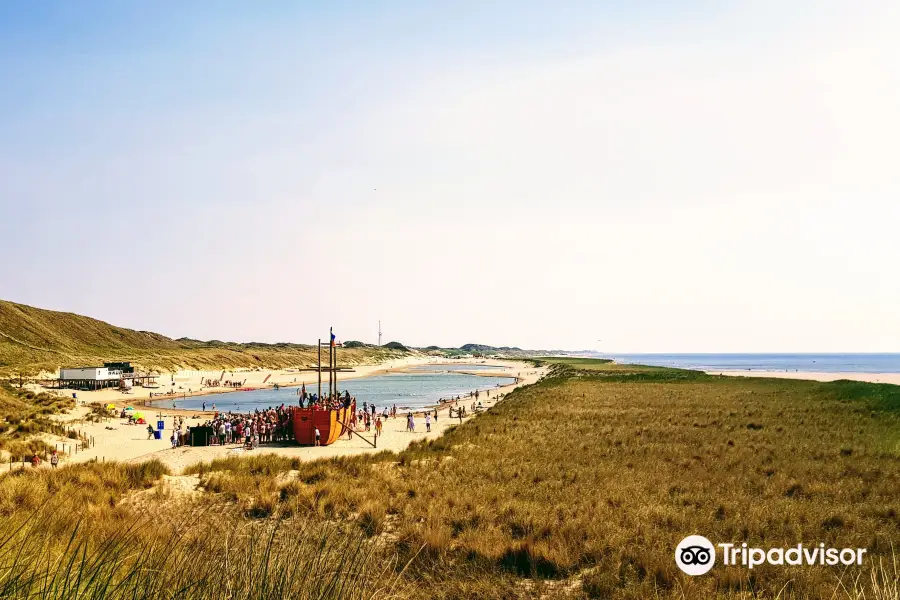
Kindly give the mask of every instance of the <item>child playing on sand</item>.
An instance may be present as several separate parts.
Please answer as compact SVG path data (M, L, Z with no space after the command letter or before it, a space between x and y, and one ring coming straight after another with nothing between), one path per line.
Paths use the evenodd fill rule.
M425 417L426 431L427 432L431 432L431 413L427 412Z

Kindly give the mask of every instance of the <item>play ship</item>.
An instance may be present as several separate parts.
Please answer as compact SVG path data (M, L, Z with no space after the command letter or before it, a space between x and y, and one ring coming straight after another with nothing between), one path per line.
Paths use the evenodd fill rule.
M319 444L323 446L332 444L342 436L346 434L352 418L355 412L355 401L338 409L324 408L314 406L306 408L294 407L292 413L292 422L295 439L299 445L315 445L315 430L319 429L320 437Z
M315 433L317 428L320 434L319 445L323 446L330 445L347 433L356 412L356 403L347 395L340 401L340 408L333 408L321 407L316 404L307 407L299 406L293 407L291 417L295 439L299 445L316 445ZM337 392L337 374L336 349L340 344L336 342L334 334L330 330L329 373L329 396L333 388ZM318 350L318 369L319 392L317 397L321 399L322 377L321 352L322 343L319 339ZM301 398L306 398L305 384L302 389ZM333 406L337 402L326 402Z

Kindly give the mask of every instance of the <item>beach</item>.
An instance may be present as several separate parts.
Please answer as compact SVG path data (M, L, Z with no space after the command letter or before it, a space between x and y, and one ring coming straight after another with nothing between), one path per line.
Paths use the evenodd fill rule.
M176 473L193 463L231 456L244 456L270 453L306 459L338 457L385 450L401 451L414 441L439 437L448 427L461 423L457 417L449 418L449 405L438 407L438 418L432 422L431 432L426 433L422 412L417 410L416 433L406 432L405 411L385 421L382 435L375 448L355 435L349 440L346 435L330 446L318 447L299 446L292 442L265 444L254 450L244 451L241 444L218 446L171 448L169 439L176 419L183 418L184 427L196 426L212 418L215 413L195 410L134 406L155 429L158 420L164 421L163 440L148 439L147 425L129 425L125 419L111 417L100 423L85 422L84 418L90 411L89 402L115 403L120 407L139 395L122 397L115 389L93 392L79 392L79 399L89 404L78 405L71 413L57 417L58 421L68 424L78 433L93 439L93 445L75 452L74 441L45 435L44 440L65 450L63 463L112 460L135 462L158 459ZM535 382L546 373L546 368L537 368L515 361L469 359L470 364L490 364L502 367L487 373L473 370L464 372L483 376L484 383L480 400L486 410L495 405L499 397L507 394L517 387ZM360 377L392 372L408 372L409 367L422 364L440 364L448 361L414 357L403 361L357 368L351 373L341 375ZM293 384L293 377L308 377L309 373L280 372L250 372L261 384L266 375L271 375L265 385L273 384L273 378L281 385ZM498 388L491 380L498 375L520 376L519 382ZM463 398L458 403L466 408L466 420L476 416L471 410L472 398ZM374 428L372 432L359 432L372 441ZM358 408L367 399L358 397ZM455 360L452 364L459 365L464 361ZM484 395L485 390L489 392L487 400ZM317 373L311 373L314 382Z
M306 385L312 392L318 380L318 373L314 370L282 369L218 369L214 370L186 370L160 374L157 379L157 387L147 387L135 386L126 393L114 387L92 391L75 391L79 402L85 404L98 403L123 405L129 403L142 404L151 397L179 398L235 392L236 388L222 385L212 387L207 383L211 380L223 383L227 381L239 382L239 389L258 389L277 385L284 387ZM435 362L434 357L410 356L384 363L371 365L354 365L346 371L338 371L338 381L375 375L393 370L397 370ZM328 380L327 365L323 365L322 379L323 389L327 390ZM65 393L73 393L73 390L61 390Z
M840 380L847 380L874 383L883 383L900 385L900 373L875 373L853 372L829 372L795 371L733 370L723 371L705 371L711 375L747 377L782 378L811 380L823 382L828 382Z

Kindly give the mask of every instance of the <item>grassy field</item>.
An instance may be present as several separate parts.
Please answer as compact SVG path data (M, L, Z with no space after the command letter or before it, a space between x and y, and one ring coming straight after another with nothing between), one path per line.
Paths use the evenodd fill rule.
M131 488L114 485L97 500L87 492L102 530L133 515L128 494L153 494L155 509L169 515L222 514L229 523L267 531L276 524L311 532L282 540L281 551L290 553L290 543L298 544L298 556L312 556L301 550L321 537L360 548L331 573L338 578L359 571L358 593L405 598L837 598L898 600L898 570L893 548L900 538L900 387L852 382L818 383L801 381L715 377L688 371L565 360L556 362L555 372L542 383L517 390L492 410L430 442L415 444L406 451L308 463L269 456L224 460L192 467L204 491L188 504L161 491L132 491L152 484L147 475L125 477ZM716 542L744 542L763 547L789 547L799 543L868 548L863 567L715 567L707 576L691 578L678 571L673 558L676 543L689 534L701 534ZM13 506L15 495L40 498L49 481L31 473L0 479L0 509ZM189 569L186 575L171 571L186 586L204 573ZM74 469L90 482L101 475L77 470L124 467L97 465ZM113 580L135 570L133 566L117 566ZM191 531L207 526L204 518L192 517ZM164 543L142 532L139 543ZM44 482L25 489L16 486L32 479ZM376 575L374 565L391 565ZM285 585L300 585L293 575ZM123 540L122 549L139 542Z
M27 469L7 474L0 481L0 598L191 599L340 599L382 598L391 596L401 570L393 563L375 560L375 548L364 536L326 523L297 519L273 521L249 520L226 504L180 505L177 513L159 509L163 505L171 509L171 501L154 486L168 473L158 461L139 465L83 464L52 471Z
M300 344L243 344L214 341L206 342L185 339L173 340L159 334L132 330L111 325L102 321L74 314L46 310L0 300L0 377L15 377L20 374L33 375L43 370L53 372L61 366L78 366L100 364L105 361L129 361L146 369L169 371L178 369L271 368L314 365L316 361L316 346ZM406 355L404 351L368 346L344 350L340 355L341 365L371 364Z
M72 408L74 404L74 399L50 393L37 393L17 388L7 382L0 382L0 460L5 460L10 456L18 460L36 453L45 458L53 448L35 436L42 433L50 433L66 437L67 433L63 426L48 417Z

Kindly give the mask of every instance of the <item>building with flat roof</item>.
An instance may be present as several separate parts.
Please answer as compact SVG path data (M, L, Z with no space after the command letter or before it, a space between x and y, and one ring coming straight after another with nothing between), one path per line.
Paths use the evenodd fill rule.
M100 367L61 368L57 387L64 388L87 389L93 390L120 386L120 382L128 381L132 384L142 385L156 382L157 375L145 373L136 373L129 363L105 363L106 366Z

